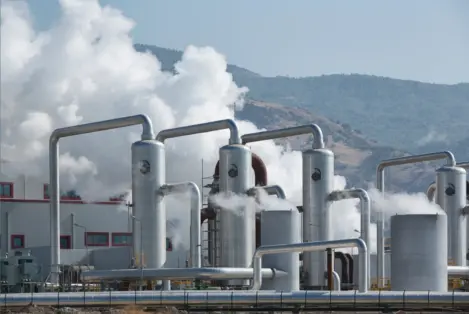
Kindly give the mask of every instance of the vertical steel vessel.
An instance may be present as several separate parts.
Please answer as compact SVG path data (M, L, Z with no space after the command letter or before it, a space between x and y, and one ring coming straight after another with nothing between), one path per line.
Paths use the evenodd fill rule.
M261 245L293 244L301 242L300 224L301 216L296 208L291 210L287 210L265 211L261 212ZM263 281L262 290L290 291L294 291L299 289L300 279L299 273L300 269L299 252L293 252L291 253L284 253L268 255L264 256L262 262L262 267L280 269L288 273L288 275Z
M217 214L219 220L220 267L250 267L255 248L255 207L251 206L245 193L253 186L252 177L250 172L252 168L252 161L251 152L249 148L243 145L228 145L220 148L219 152L220 158L219 189L221 196L229 199L230 195L236 195L237 200L232 202L228 201L230 208L219 208ZM233 286L242 286L249 285L249 281L245 280L230 280L227 284Z
M447 254L447 216L443 213L439 214L420 214L398 215L391 217L391 245L392 249L391 260L391 287L393 291L429 291L446 292L448 287Z
M334 187L334 155L332 151L325 149L310 149L303 152L302 156L303 158L303 242L327 241L332 239L331 228L330 205L329 196ZM305 287L308 289L325 289L326 256L325 252L304 252L303 257L303 266L305 277Z
M435 202L444 209L448 217L448 238L448 264L456 266L466 266L467 232L466 216L463 212L463 209L466 205L467 200L466 183L466 172L464 168L445 166L436 170L437 175L436 184L436 197Z
M132 152L132 182L133 220L133 238L134 256L135 260L139 261L138 266L142 266L150 268L162 268L166 261L166 218L165 205L163 200L164 196L160 193L157 193L165 182L165 151L164 144L158 141L152 140L146 140L133 143L131 148Z

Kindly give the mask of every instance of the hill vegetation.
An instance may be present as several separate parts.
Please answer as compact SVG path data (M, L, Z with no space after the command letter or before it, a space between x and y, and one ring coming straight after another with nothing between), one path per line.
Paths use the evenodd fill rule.
M364 182L374 180L375 167L381 160L408 154L424 153L439 150L452 150L460 161L469 160L469 135L462 131L469 125L469 84L445 85L425 83L364 75L333 75L301 78L281 77L265 77L243 68L233 65L228 65L228 70L238 85L249 87L248 100L243 110L237 113L238 118L253 121L256 125L269 129L290 126L311 122L319 124L327 137L327 145L337 154L337 172L346 176L353 185L363 186ZM434 178L430 170L437 164L425 164L393 168L390 182L386 183L389 188L416 191L423 191ZM183 52L153 46L135 45L138 51L149 51L157 56L164 70L172 71L176 62L180 60ZM290 146L297 149L304 146L307 138L289 139Z

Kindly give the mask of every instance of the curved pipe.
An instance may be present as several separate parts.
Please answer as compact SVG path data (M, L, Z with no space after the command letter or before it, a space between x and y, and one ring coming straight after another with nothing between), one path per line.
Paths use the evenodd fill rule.
M193 182L182 182L184 183L169 184L163 185L160 189L160 193L165 196L172 194L179 193L191 192L191 199L190 206L191 210L190 237L190 257L191 267L196 268L202 268L201 234L201 227L200 223L201 211L201 195L200 190L197 185Z
M336 251L338 252L335 252L335 259L336 259L340 260L341 264L341 282L345 284L350 284L349 267L348 260L345 255L344 253L340 252Z
M349 282L352 286L354 283L354 260L352 255L348 253L345 253L345 257L347 258L349 267Z
M136 125L142 125L142 129L141 140L153 140L154 135L152 122L148 116L141 114L132 116L125 117L78 125L61 128L54 130L51 135L49 141L49 162L50 206L50 236L51 258L51 272L50 281L53 283L58 283L60 259L60 206L59 155L59 150L58 143L61 138L121 128Z
M335 271L333 271L332 274L334 285L334 291L341 291L341 280L339 274Z
M252 142L256 142L260 141L269 140L294 136L306 134L313 134L313 149L321 149L325 147L323 133L321 129L318 125L314 124L308 124L306 125L298 126L274 130L262 131L250 134L246 134L241 137L242 143L245 144Z
M247 195L252 196L258 197L258 194L259 190L263 190L269 195L275 195L280 199L286 199L285 193L282 187L278 185L273 185L269 186L262 186L254 187L250 189L247 191Z
M225 129L230 129L230 137L229 144L241 144L241 140L239 136L238 128L236 122L232 119L224 119L226 120L221 120L198 124L186 126L179 127L160 131L156 137L156 140L163 143L166 139L185 136L195 134L205 133L208 132Z
M254 272L252 268L206 267L208 268L165 268L153 269L149 268L137 269L103 270L94 270L86 271L81 274L82 281L87 282L105 280L136 280L145 279L149 280L153 279L168 280L183 280L196 279L207 280L230 279L249 279L253 278ZM261 273L262 277L268 279L272 279L276 277L288 275L284 272L268 268L262 268Z
M350 239L301 243L263 246L259 247L255 252L253 258L254 278L251 285L250 290L259 290L262 285L262 278L261 274L262 264L262 259L263 255L272 254L299 252L303 252L322 251L331 248L335 249L355 247L359 248L359 256L360 260L359 264L360 270L359 274L360 276L358 286L359 292L367 292L368 288L368 267L369 253L365 242L359 238Z
M468 292L445 292L373 291L366 293L357 293L353 291L301 291L283 292L261 291L208 291L141 291L137 293L133 291L88 292L56 293L16 293L4 294L0 300L0 306L7 308L16 308L34 305L36 306L73 307L93 306L98 307L113 305L118 306L126 306L134 304L141 306L173 306L179 308L198 307L202 306L220 311L220 307L232 312L234 305L246 308L255 308L268 306L272 308L278 308L282 311L303 309L308 312L313 307L317 310L329 311L335 309L343 311L348 310L354 312L361 310L368 311L372 309L381 310L386 309L386 311L412 308L419 310L433 308L440 312L446 308L453 310L458 309L466 312L469 305Z
M388 167L415 163L433 161L443 159L447 159L446 165L452 167L456 165L456 161L454 155L449 151L444 151L442 152L438 152L426 154L401 157L382 161L377 167L376 178L377 179L376 186L377 189L384 194L384 170ZM378 288L384 288L385 268L385 262L384 257L385 253L384 246L384 213L379 210L377 222L377 254Z
M370 199L367 192L363 189L346 189L348 190L334 191L329 195L329 201L338 201L348 199L360 199L360 238L364 240L368 248L371 248L370 227L371 206ZM368 274L368 280L371 280L369 272ZM368 287L370 287L370 282L368 282ZM370 263L370 260L367 261ZM370 271L370 268L367 270Z
M280 199L286 199L285 193L283 189L283 188L278 185L274 185L270 186L259 186L252 188L248 190L247 194L250 195L257 197L258 191L258 190L262 189L269 195L275 195ZM260 213L259 213L257 214L256 215L256 248L260 246L261 244L261 230L262 226L260 217Z

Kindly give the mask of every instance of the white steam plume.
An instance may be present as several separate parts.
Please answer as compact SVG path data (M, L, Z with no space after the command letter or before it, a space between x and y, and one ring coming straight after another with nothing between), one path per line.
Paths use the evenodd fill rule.
M161 64L152 54L135 52L130 34L135 23L114 8L101 6L97 0L60 0L61 12L60 20L45 32L38 32L33 29L27 5L23 2L6 0L1 2L1 143L2 160L9 160L8 169L1 169L9 175L29 174L48 180L48 143L50 132L55 128L137 114L147 114L152 119L156 132L163 129L234 117L234 109L240 109L247 88L237 87L228 71L225 58L210 47L187 47L181 60L175 66L176 74L161 71ZM61 181L65 188L73 186L87 200L101 200L128 190L130 183L130 144L139 138L139 128L103 132L64 139L60 142L61 158ZM205 160L205 176L212 174L218 155L218 148L228 143L228 131L221 131L167 141L167 182L191 181L201 182L201 159ZM251 143L251 148L265 161L268 170L269 184L278 184L284 188L288 199L296 205L301 204L302 181L300 152L286 151L272 141ZM335 225L344 227L334 229L336 238L357 236L355 229L359 230L359 218L355 200L335 202L332 209ZM188 243L189 208L186 197L169 197L172 201L167 203L167 216L174 221L170 229L182 230L180 243ZM242 134L258 131L257 127L247 121L238 121ZM336 176L336 189L345 188L345 179Z

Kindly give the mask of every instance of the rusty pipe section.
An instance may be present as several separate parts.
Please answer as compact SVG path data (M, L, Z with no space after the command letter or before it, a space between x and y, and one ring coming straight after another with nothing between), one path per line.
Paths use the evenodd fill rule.
M348 199L358 199L360 202L360 238L363 239L369 249L371 249L371 242L370 227L371 223L370 219L371 215L371 204L369 196L367 192L363 189L359 188L360 189L350 189L332 192L329 196L329 201L338 201ZM368 274L368 280L372 280L369 273ZM368 283L368 287L370 287L370 281ZM369 265L371 260L368 260ZM370 272L370 268L367 269Z
M384 179L384 170L390 166L394 166L439 160L443 159L447 159L446 165L453 167L457 164L454 155L449 151L442 151L433 153L418 155L400 157L382 161L377 167L376 178L376 188L384 194L385 190ZM385 268L385 262L384 257L385 253L384 246L384 213L380 210L377 225L377 254L378 288L384 288Z
M363 293L368 291L368 268L369 252L365 242L359 238L352 238L354 239L349 239L326 241L309 242L301 243L276 245L262 246L257 249L253 257L254 278L251 285L250 290L259 290L262 285L262 276L261 272L262 266L262 256L269 254L289 253L298 252L303 252L322 251L331 248L335 249L357 247L359 250L359 280L358 285L359 292Z
M306 125L286 128L274 130L261 131L256 133L246 134L241 137L242 143L245 144L252 142L256 142L260 141L269 140L294 136L308 134L313 134L313 149L320 149L325 147L323 133L319 126L315 124L308 124Z
M148 116L141 114L136 115L78 125L55 129L52 133L49 140L49 160L50 216L50 233L51 261L50 270L51 274L50 281L53 283L58 283L60 259L60 200L59 161L59 141L61 138L84 134L86 134L115 129L137 125L141 125L142 129L141 140L153 140L154 135L152 122Z
M221 120L198 124L186 126L163 130L158 133L155 139L163 143L166 139L179 137L197 134L226 129L229 129L230 135L229 144L241 144L241 140L239 135L239 131L236 122L232 119L224 119L226 120Z
M190 247L190 263L192 268L201 268L202 266L201 234L201 227L200 223L201 215L201 192L197 185L193 182L182 182L184 183L166 184L161 187L159 192L164 196L172 194L189 192L191 193L190 210Z

